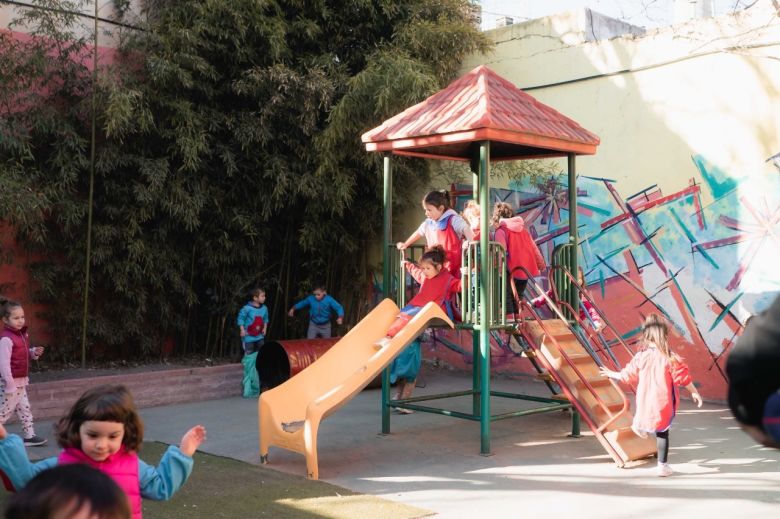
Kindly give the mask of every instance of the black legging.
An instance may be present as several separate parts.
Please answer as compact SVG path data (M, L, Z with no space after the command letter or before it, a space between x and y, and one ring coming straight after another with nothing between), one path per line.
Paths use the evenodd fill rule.
M656 432L657 447L658 455L658 463L667 463L668 458L669 442L669 430L661 432Z
M518 306L514 298L512 288L507 282L507 298L510 302L507 306L507 310L511 308L514 309L514 313L520 313L521 310ZM514 284L519 298L522 299L528 280L524 279L510 278Z

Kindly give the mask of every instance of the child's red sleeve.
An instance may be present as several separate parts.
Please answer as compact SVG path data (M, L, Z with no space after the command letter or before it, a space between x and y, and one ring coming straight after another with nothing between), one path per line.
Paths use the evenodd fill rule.
M680 358L675 358L670 362L670 367L673 383L678 386L686 386L692 383L692 378L688 367Z
M405 262L405 266L407 270L416 281L420 284L422 284L425 277L423 271L418 266L413 263L409 262Z
M450 286L451 287L450 289L452 293L460 293L462 290L462 279L460 278L455 278L453 282L452 282Z

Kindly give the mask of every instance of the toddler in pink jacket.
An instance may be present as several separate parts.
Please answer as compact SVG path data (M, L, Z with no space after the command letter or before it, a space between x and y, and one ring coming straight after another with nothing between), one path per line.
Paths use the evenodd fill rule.
M675 354L671 352L668 342L668 326L658 314L649 314L643 325L643 338L646 346L634 356L630 363L619 372L609 370L601 366L600 371L603 376L622 381L636 387L636 406L632 428L637 435L644 438L649 433L656 434L658 449L658 475L665 478L674 472L668 464L669 430L679 404L679 395L678 386L685 386L699 408L702 404L702 399L692 381L687 365Z

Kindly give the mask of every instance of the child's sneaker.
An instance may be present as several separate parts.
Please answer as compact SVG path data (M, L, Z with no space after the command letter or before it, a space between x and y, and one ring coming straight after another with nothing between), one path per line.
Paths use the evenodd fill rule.
M391 339L388 337L384 337L374 342L374 346L376 350L380 350L384 348L390 344Z
M26 446L41 446L47 444L47 439L35 435L32 437L23 439L23 444Z
M657 475L660 477L667 477L673 474L673 470L669 464L667 463L663 463L659 462L657 466Z

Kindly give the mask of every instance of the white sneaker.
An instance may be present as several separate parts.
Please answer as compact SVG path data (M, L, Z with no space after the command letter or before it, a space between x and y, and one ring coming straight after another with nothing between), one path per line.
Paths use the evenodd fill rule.
M670 465L667 463L663 463L659 462L657 466L657 475L660 477L667 477L673 474L674 472Z
M374 347L376 350L380 350L388 346L391 340L389 337L385 337L381 339L380 339L375 342L374 343Z

